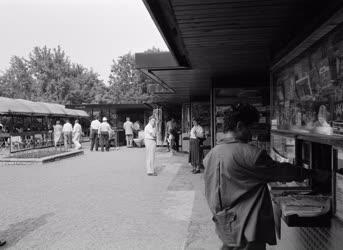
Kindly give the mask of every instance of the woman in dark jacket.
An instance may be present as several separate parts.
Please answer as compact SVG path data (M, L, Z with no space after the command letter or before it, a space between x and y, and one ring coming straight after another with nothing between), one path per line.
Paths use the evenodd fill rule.
M193 119L193 126L190 132L190 145L189 162L192 166L193 168L192 172L195 174L200 173L200 167L202 160L202 155L200 146L202 141L204 137L204 132L202 127L198 124L198 120L197 119Z

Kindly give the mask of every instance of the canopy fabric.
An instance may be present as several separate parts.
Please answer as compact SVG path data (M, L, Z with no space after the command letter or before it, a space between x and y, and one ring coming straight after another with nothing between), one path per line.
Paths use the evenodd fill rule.
M22 113L31 113L35 111L27 105L26 105L20 102L15 101L15 99L6 98L4 97L0 97L0 113L4 114L9 113L21 114Z
M59 104L40 102L34 102L26 100L20 99L13 99L5 97L0 97L0 114L7 114L34 115L38 116L39 115L53 116L72 117L87 117L89 116L85 111L81 110L68 109L64 106Z
M39 114L43 114L41 115L48 114L53 114L45 105L41 105L40 103L30 101L22 99L15 99L15 101L30 108L33 112L31 113Z

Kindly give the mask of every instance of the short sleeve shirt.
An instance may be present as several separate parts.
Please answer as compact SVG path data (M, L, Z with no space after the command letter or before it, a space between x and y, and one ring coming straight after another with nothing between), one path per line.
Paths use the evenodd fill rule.
M130 121L126 121L123 126L125 131L125 134L128 135L132 135L133 133L133 123Z

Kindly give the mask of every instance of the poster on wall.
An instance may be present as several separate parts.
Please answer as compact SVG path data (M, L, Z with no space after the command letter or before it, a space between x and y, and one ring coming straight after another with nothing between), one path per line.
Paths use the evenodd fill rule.
M312 98L312 93L309 76L308 75L299 79L295 81L296 91L297 95L300 100L311 100Z
M321 89L326 88L328 88L332 86L331 75L329 64L329 62L328 58L324 58L326 59L321 60L319 64L319 81Z

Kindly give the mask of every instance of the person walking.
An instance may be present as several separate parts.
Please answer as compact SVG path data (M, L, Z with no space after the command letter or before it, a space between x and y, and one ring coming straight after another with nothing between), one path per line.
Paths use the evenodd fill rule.
M166 124L166 138L168 150L168 153L171 150L175 150L175 145L170 145L175 142L176 142L177 131L176 127L176 123L174 118L171 118ZM173 141L170 140L173 138Z
M98 134L100 135L100 139L101 151L104 152L104 146L107 152L108 150L109 152L109 138L111 130L111 128L107 121L107 118L105 117L103 117L103 120L99 127Z
M193 119L193 126L190 132L190 145L189 162L192 166L192 170L193 174L195 174L200 173L200 169L202 158L201 150L200 146L202 141L204 137L204 132L202 127L198 124L198 120L197 119Z
M253 124L259 121L259 113L252 105L241 105L224 117L224 136L218 143L206 156L203 162L205 167L204 177L205 185L205 195L210 209L213 214L213 220L215 224L217 233L223 244L222 250L266 250L266 244L272 245L276 245L275 228L272 203L267 183L279 181L285 182L296 181L302 181L307 178L316 176L318 174L301 167L296 167L288 163L280 163L272 160L266 151L248 144L252 137L250 129Z
M55 125L53 127L54 141L54 145L56 149L58 145L59 146L60 141L62 136L62 132L63 128L62 125L61 125L59 120L57 120Z
M81 148L82 146L80 142L81 137L82 133L82 128L79 122L79 120L75 120L74 126L73 129L73 141L74 145L77 150Z
M66 119L66 120L65 124L64 124L62 129L64 141L64 146L66 150L70 147L71 147L72 135L73 128L70 122L69 123L69 119Z
M126 121L123 125L125 131L127 147L132 147L133 141L133 124L130 120L130 117L128 117L127 116Z
M99 128L101 123L100 122L97 117L91 122L90 129L90 135L91 141L90 152L91 150L92 152L95 145L95 150L98 151L99 143Z
M155 171L155 165L154 167L155 161L156 141L156 120L154 116L149 117L149 123L145 126L144 133L144 139L146 150L146 167L147 175L150 176L157 176L156 172Z

